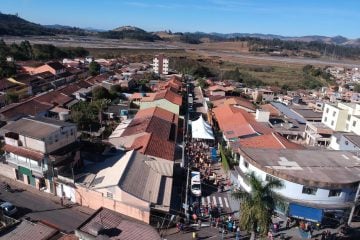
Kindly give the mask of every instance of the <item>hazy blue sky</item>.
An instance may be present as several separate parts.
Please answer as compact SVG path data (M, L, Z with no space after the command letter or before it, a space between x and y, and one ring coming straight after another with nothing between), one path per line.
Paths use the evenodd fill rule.
M20 17L41 24L58 24L82 27L94 27L108 30L125 25L137 26L149 31L165 30L180 31L195 31L228 33L235 32L280 34L288 36L313 35L326 35L330 36L341 35L352 38L360 38L360 0L1 0L0 10L4 13L18 13Z

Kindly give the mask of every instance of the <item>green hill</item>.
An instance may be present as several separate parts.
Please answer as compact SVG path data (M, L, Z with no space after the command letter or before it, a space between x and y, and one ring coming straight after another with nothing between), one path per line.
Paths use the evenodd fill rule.
M143 41L149 41L162 40L160 37L152 33L144 31L145 30L136 27L126 26L122 27L120 27L113 30L104 32L100 32L99 35L100 36L104 38L119 39L127 39Z
M18 15L4 14L0 13L0 35L22 36L27 35L54 35L53 31L52 30L42 26L43 25L33 23L25 20L17 16Z

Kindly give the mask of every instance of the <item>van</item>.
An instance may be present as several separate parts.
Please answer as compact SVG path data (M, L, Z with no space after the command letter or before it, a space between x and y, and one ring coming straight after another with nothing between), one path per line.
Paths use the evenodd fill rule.
M194 196L199 197L201 196L201 185L200 176L200 172L196 171L192 171L191 174L191 184L190 189L191 187L191 192Z

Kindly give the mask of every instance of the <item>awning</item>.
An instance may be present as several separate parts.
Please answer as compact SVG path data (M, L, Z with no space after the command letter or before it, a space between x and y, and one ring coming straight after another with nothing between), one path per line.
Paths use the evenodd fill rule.
M320 222L322 221L324 212L323 209L320 209L304 206L293 203L290 203L289 208L289 216L292 217L299 219L301 219L313 222Z
M192 138L203 139L209 139L213 140L214 138L213 132L211 126L207 123L206 123L202 117L201 115L200 118L197 120L192 122L191 124L192 134Z

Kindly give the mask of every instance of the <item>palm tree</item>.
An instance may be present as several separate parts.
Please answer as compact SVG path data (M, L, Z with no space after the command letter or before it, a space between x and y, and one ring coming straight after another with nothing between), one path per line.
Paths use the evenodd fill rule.
M239 224L241 228L250 232L251 232L251 240L255 239L255 231L260 228L260 233L263 235L267 234L269 226L272 222L271 217L276 203L281 199L274 191L274 189L279 189L283 187L283 183L279 180L271 177L271 180L265 182L260 179L252 172L250 174L246 174L247 178L251 191L247 192L243 190L237 190L232 193L233 198L240 200L240 220Z

